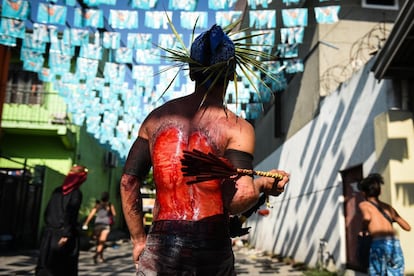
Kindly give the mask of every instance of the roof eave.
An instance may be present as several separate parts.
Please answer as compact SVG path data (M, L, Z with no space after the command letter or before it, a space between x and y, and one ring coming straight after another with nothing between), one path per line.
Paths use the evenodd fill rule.
M372 70L376 78L380 80L386 77L386 73L388 69L394 58L398 52L402 44L407 37L410 32L414 27L414 1L406 1L398 16L396 20L393 28L387 40L382 48L378 54L376 60L373 65Z

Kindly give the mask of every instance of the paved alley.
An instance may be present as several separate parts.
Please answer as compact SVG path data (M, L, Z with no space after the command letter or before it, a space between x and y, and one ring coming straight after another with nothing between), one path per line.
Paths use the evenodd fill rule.
M132 264L131 245L129 242L117 242L112 247L108 247L105 251L106 261L107 262L95 265L92 258L94 253L93 248L88 251L81 251L79 265L79 275L82 276L107 276L111 275L122 276L130 276L134 275L134 268ZM304 274L299 271L294 271L290 265L286 265L277 261L254 250L243 247L241 248L235 248L236 266L237 275L268 275L299 276ZM12 253L0 253L0 275L8 276L33 275L38 253L36 250L28 250Z

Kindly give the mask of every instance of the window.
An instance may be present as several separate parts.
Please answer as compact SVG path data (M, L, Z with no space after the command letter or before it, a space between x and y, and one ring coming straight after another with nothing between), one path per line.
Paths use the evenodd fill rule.
M366 8L385 9L398 10L399 6L398 4L398 0L362 0L362 7Z
M9 78L7 83L6 92L6 96L5 103L30 104L42 104L43 99L44 89L43 84L37 79L37 75L35 73L21 70L9 70Z

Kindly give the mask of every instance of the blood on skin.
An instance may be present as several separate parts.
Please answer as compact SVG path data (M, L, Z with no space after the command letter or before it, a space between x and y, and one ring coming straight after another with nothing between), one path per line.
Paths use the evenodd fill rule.
M223 206L222 197L219 180L206 181L196 184L189 185L185 182L191 178L183 177L181 170L181 159L183 155L183 150L188 150L197 149L206 152L213 152L212 147L205 135L199 131L193 132L189 136L177 127L170 127L158 133L153 148L153 164L154 180L156 184L157 191L156 195L157 205L157 212L153 220L190 220L194 221L219 214L223 214Z

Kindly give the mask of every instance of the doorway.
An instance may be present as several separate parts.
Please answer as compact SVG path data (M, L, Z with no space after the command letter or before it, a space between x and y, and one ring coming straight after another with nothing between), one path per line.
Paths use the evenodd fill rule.
M4 250L28 248L33 248L36 246L40 208L42 192L42 186L34 182L31 174L26 168L18 169L14 169L0 168L0 249Z
M361 227L362 217L358 207L359 203L365 199L362 196L357 187L358 182L363 178L362 164L342 171L341 172L342 179L343 183L344 201L346 236L346 267L353 270L360 271L364 271L357 256L357 249L358 241L357 237Z

